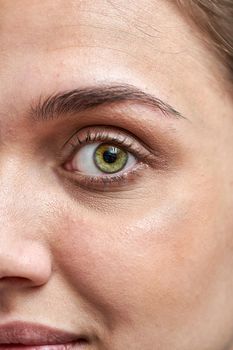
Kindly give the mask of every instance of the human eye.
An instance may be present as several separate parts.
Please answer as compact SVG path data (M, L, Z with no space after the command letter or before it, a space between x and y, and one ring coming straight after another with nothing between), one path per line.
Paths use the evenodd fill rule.
M72 178L76 183L88 189L92 189L110 191L117 188L122 187L133 181L147 169L151 153L144 144L131 134L121 129L112 127L102 126L95 126L82 129L75 134L66 144L70 151L68 158L63 164L63 168Z

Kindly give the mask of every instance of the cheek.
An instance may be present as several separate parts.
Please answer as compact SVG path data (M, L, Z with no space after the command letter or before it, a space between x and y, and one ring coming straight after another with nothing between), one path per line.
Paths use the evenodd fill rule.
M56 236L59 237L54 244L53 250L56 262L65 278L74 288L76 294L91 305L100 310L108 322L112 324L123 321L137 323L146 322L165 323L168 328L177 327L187 322L190 317L194 318L206 304L216 287L220 273L219 266L223 265L225 251L224 246L217 238L216 227L213 219L217 214L217 207L209 205L209 198L203 200L192 197L177 196L176 201L167 200L156 210L147 210L148 214L141 217L135 218L104 216L80 208L60 218Z

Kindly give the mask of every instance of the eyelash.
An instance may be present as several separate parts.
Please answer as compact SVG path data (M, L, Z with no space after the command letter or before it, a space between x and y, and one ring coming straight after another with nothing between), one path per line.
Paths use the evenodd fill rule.
M122 130L104 126L97 126L95 127L88 127L81 130L71 137L71 139L66 143L65 147L68 147L70 155L63 165L63 169L69 172L73 181L80 184L86 188L90 188L104 190L109 190L120 185L126 185L132 182L149 166L152 153L139 141L128 133ZM95 142L100 142L100 144L107 142L133 154L137 161L136 165L132 168L115 174L99 176L90 176L82 174L69 168L69 162L71 162L73 158L83 145L91 144Z

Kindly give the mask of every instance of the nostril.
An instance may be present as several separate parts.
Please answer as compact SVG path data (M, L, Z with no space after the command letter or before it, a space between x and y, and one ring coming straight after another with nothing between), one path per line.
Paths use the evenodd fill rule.
M89 345L90 343L89 339L88 338L84 336L85 337L80 337L77 342L78 345Z
M15 286L24 286L30 284L30 280L26 279L28 278L18 277L5 276L0 278L0 285L10 284Z
M1 281L9 281L13 283L19 283L26 282L27 280L27 278L19 277L3 276L5 277L1 277L0 280Z

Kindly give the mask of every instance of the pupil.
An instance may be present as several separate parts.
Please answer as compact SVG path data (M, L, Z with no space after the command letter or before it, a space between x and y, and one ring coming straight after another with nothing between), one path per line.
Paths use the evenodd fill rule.
M114 152L114 148L113 150L106 150L103 154L103 158L105 162L110 163L114 163L117 159L117 154L118 153Z

